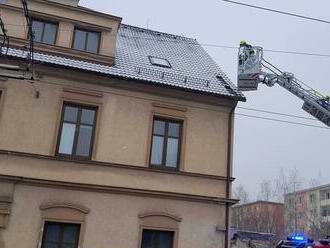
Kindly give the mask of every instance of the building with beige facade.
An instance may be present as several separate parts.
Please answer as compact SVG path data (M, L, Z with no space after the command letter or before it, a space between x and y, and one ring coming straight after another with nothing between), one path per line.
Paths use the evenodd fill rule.
M238 201L231 198L232 164L233 115L237 102L246 100L196 40L122 24L121 18L97 12L78 6L78 0L27 0L34 37L33 57L29 50L30 44L27 23L24 17L21 0L0 0L1 14L10 42L9 49L2 47L0 78L0 248L7 248L54 248L202 248L228 247L229 220L230 206Z
M285 195L285 227L287 233L299 233L307 235L311 238L318 239L325 238L330 235L330 184L328 184L299 191L291 193Z

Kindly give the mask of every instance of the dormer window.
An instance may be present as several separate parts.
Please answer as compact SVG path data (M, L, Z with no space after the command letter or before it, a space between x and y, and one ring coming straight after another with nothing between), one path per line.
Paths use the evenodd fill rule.
M98 32L94 32L76 28L74 34L73 48L76 49L93 53L98 53L100 40L100 33Z
M151 56L148 57L151 64L157 66L169 68L173 68L172 67L168 60L163 58Z
M33 19L32 22L32 29L34 33L34 39L35 41L44 43L54 45L56 41L56 37L58 24L44 21Z

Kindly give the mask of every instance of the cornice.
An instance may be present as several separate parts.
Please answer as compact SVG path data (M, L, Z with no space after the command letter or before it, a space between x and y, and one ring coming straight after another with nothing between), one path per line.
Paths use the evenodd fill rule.
M11 182L18 184L36 186L55 188L59 188L71 190L79 190L83 191L105 193L130 195L142 197L149 197L163 199L169 199L187 201L214 204L222 205L227 204L232 205L237 203L237 200L224 198L204 196L198 195L179 193L160 191L128 188L109 186L104 186L92 184L75 183L71 183L60 181L28 178L26 177L20 177L0 174L0 181Z
M215 180L223 181L227 181L227 177L221 176L212 175L189 172L181 171L164 170L138 166L133 165L123 164L104 162L89 160L74 160L63 157L45 155L30 153L21 152L5 150L0 150L0 155L5 155L21 157L30 158L58 161L69 163L72 163L84 165L89 165L100 166L113 167L131 170L135 170L144 171L152 173L160 173L171 174L179 176L197 177ZM235 180L234 178L230 178L231 182Z
M72 11L101 17L115 21L120 22L122 21L122 18L120 17L115 16L99 12L83 7L79 6L76 6L78 7L62 4L50 1L38 0L32 0L32 1L45 5L53 6L55 7L64 9ZM21 8L7 4L2 4L4 3L0 4L4 9L6 7L9 8L22 10L22 8ZM30 10L31 14L33 10Z

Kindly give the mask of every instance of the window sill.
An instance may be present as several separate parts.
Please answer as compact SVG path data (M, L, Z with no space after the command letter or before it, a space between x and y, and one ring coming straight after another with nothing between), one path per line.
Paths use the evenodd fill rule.
M64 160L80 161L92 161L91 158L91 157L78 156L72 155L59 154L55 154L55 158L56 157L60 158Z
M150 163L149 168L151 169L158 170L171 171L176 172L180 171L179 168L180 167L168 167L166 166L152 165Z

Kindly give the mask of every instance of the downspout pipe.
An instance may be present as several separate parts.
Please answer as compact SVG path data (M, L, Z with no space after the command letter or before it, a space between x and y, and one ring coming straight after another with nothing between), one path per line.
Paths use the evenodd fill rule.
M228 131L227 152L227 168L226 189L226 198L229 199L230 197L230 192L231 176L231 172L232 144L232 140L233 120L233 116L235 109L237 105L237 102L235 102L233 107L232 108L229 113L228 120ZM229 248L229 229L230 231L229 220L230 216L229 215L230 204L226 202L225 227L226 225L225 236L225 248Z

